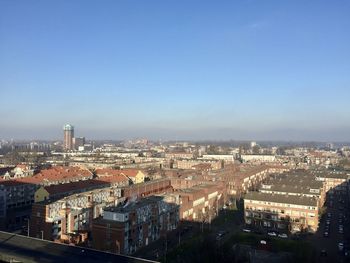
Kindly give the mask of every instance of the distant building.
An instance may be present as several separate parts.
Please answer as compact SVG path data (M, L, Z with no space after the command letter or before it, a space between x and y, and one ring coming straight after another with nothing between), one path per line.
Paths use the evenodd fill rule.
M84 147L85 143L85 137L75 137L77 138L73 138L73 145L75 150L79 150L79 147Z
M234 155L228 154L229 155L219 154L205 154L207 155L203 155L202 159L211 160L222 160L226 162L230 162L233 163L234 161Z
M247 155L241 155L241 158L243 162L275 162L276 160L276 156L274 155L258 155L254 154L250 155L245 154Z
M63 146L64 150L69 151L74 149L73 141L74 135L74 127L72 125L68 124L67 124L63 126L64 133L64 137Z
M96 175L99 177L103 177L115 175L121 175L130 180L135 184L144 182L145 178L145 174L141 171L136 169L125 169L121 170L107 169L97 169L96 171Z

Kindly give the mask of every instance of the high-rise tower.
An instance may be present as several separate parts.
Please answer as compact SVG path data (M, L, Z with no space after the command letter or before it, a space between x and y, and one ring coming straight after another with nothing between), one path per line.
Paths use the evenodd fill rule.
M64 133L64 137L63 146L64 150L68 151L69 150L73 150L74 146L73 146L74 128L72 125L68 124L67 124L63 126Z

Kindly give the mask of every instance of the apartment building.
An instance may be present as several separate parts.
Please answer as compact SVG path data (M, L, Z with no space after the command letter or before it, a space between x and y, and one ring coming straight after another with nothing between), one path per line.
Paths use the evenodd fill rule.
M41 186L35 193L35 203L40 202L51 199L51 200L64 198L64 197L88 191L94 190L99 188L103 188L110 187L110 183L103 181L92 179L87 180L75 182L67 184L63 184L46 186Z
M317 198L304 196L273 194L261 192L250 192L245 195L244 202L244 216L246 224L254 227L274 229L279 231L294 232L305 230L316 233L318 226L319 207Z
M92 229L88 224L92 219L101 215L105 207L116 205L125 200L134 200L138 198L142 198L157 194L164 194L174 192L169 179L161 179L137 184L127 185L128 180L124 176L116 175L95 178L96 184L90 180L63 185L59 185L43 187L36 192L41 194L37 198L44 201L33 204L31 215L31 236L41 236L41 230L45 238L51 240L60 240L66 242L81 242L81 230L88 231ZM67 225L63 233L59 230L62 229L62 222ZM85 227L76 222L83 221ZM68 226L68 217L74 221L69 221L70 226ZM52 198L47 198L52 194ZM73 235L77 235L75 240Z
M317 151L312 151L308 152L305 156L305 159L309 165L314 165L323 166L327 167L331 165L336 165L339 161L340 159L336 151L332 152L333 151L325 151L319 150Z
M263 163L270 162L275 162L276 160L276 156L274 155L268 155L250 154L242 154L241 157L242 161L245 162L265 162Z
M32 208L29 232L30 236L44 239L70 243L82 243L86 241L87 235L91 229L92 219L99 217L102 213L104 208L108 206L114 206L126 200L121 197L121 189L114 187L107 187L72 195L56 200L47 200L43 202L35 203Z
M103 216L98 218L93 221L92 228L93 247L99 250L108 251L113 253L130 254L158 239L169 231L176 229L179 221L179 209L176 203L169 202L162 196L152 196L126 204L122 206L109 207L104 209Z
M332 192L335 190L343 190L345 191L350 178L350 173L343 172L339 172L327 170L315 170L310 172L315 175L316 179L317 180L325 183L325 191L328 192Z
M234 172L230 178L228 178L228 190L229 194L237 197L241 196L249 190L257 189L264 180L268 178L269 172L269 167L265 165L261 165L257 166L243 166L239 168L239 170Z
M246 224L258 227L264 227L293 232L297 231L306 230L312 232L317 231L318 223L319 209L324 205L326 193L326 189L325 184L321 181L317 180L313 174L305 170L299 170L273 176L261 185L258 192L250 192L246 194L244 198L245 218Z
M298 171L292 172L285 174L280 174L270 178L267 182L262 184L259 191L264 193L285 195L313 197L317 199L319 207L323 207L326 197L326 187L324 183L316 179L315 176L304 170L305 171Z
M189 152L169 152L165 153L165 158L168 159L192 159L194 158L194 154Z
M224 183L205 183L194 186L190 188L182 189L175 192L174 191L174 195L179 195L180 201L180 220L186 220L204 222L211 222L212 219L216 217L220 208L224 205L226 196L226 191Z
M169 193L173 192L173 188L171 184L171 180L169 179L156 179L158 180L154 180L142 183L130 185L129 186L121 187L122 195L123 197L128 198L141 198L146 197L152 195L160 194Z
M196 169L206 166L206 169L211 170L216 170L221 169L223 165L221 160L214 160L194 159L179 159L174 162L173 168L182 169Z
M17 228L21 226L26 218L29 217L31 205L35 202L35 193L41 186L45 186L61 184L65 184L78 181L92 179L93 175L87 170L74 167L53 167L53 168L41 170L40 172L32 176L7 179L0 178L0 190L5 196L4 202L0 202L0 210L5 210L4 218L0 216L0 228L7 229Z
M235 157L234 155L228 154L206 154L202 156L202 159L207 160L221 160L228 163L234 163Z

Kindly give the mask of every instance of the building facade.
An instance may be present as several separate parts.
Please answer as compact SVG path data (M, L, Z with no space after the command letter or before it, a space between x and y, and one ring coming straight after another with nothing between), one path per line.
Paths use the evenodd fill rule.
M169 202L161 196L152 196L118 207L109 207L104 210L103 217L98 218L93 221L92 229L93 247L98 250L107 251L114 253L127 254L132 254L140 248L145 246L165 235L169 231L176 229L179 221L179 209L176 203Z
M63 149L66 151L74 150L73 137L74 139L74 127L72 125L68 124L65 124L63 128L64 132Z
M318 227L318 218L319 208L317 199L312 197L280 195L257 192L249 192L244 199L244 216L246 224L253 227L263 228L276 230L284 232L294 232L306 230L310 232L316 232Z

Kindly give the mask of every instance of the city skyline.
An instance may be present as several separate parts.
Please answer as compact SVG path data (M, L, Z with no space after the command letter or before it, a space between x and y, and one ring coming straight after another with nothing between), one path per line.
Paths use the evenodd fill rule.
M350 93L350 51L350 37L348 33L350 4L344 1L328 2L312 1L262 2L252 1L224 1L219 4L209 1L178 1L165 3L161 1L133 2L106 1L104 5L91 1L28 2L4 1L0 3L0 94L3 99L0 108L2 115L0 130L0 138L29 139L61 139L63 123L72 123L79 134L92 139L122 139L145 137L155 140L161 139L186 140L270 140L303 141L349 141L350 127L350 108L346 106Z

